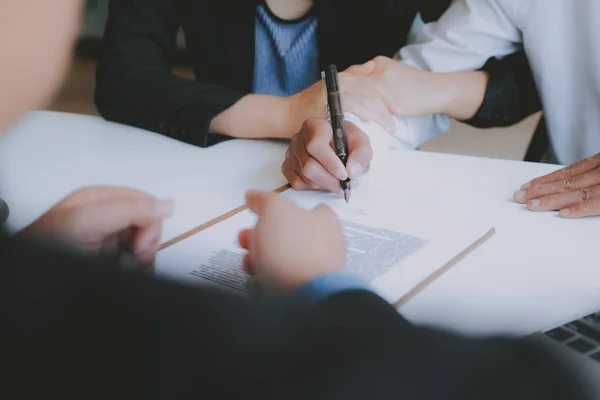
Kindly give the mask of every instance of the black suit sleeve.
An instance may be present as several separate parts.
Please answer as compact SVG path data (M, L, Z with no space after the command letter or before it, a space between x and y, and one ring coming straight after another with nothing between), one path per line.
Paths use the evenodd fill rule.
M236 103L245 93L208 83L202 83L174 76L169 65L169 54L175 47L176 37L180 24L174 2L163 0L112 0L97 74L95 101L101 115L108 120L130 125L157 132L194 145L206 146L210 144L209 128L213 118Z
M520 50L502 59L492 58L480 69L489 73L489 79L483 103L473 118L465 122L473 126L483 128L509 126L521 121L532 114L542 109L541 103L531 69L524 50Z
M527 345L509 340L471 340L412 326L379 297L369 292L357 291L339 294L311 307L251 302L219 293L182 286L124 272L99 262L84 261L20 243L3 241L0 246L0 340L3 346L0 361L3 373L2 391L18 393L19 398L145 398L240 398L343 399L386 398L466 400L525 399L566 400L587 398L558 359Z
M524 399L587 399L587 394L581 388L581 383L573 378L574 371L560 357L524 342L503 338L475 340L463 338L434 330L412 326L382 299L372 293L362 292L346 292L323 302L310 317L303 337L307 342L297 344L298 353L293 358L306 362L304 366L317 365L316 359L321 358L316 369L311 371L317 386L327 390L322 398L382 398L487 400Z

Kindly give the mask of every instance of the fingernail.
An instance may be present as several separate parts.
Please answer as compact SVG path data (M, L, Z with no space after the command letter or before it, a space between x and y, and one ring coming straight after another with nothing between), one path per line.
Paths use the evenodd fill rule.
M537 200L532 200L528 203L528 207L531 209L535 209L538 208L541 203L541 201L536 199Z
M566 217L570 216L571 212L569 209L563 209L559 211L559 216L562 217Z
M156 200L155 210L158 218L164 218L168 217L172 215L174 211L174 202L171 200L158 200L157 202Z
M362 170L362 168L359 163L353 160L352 160L348 162L347 167L350 177L354 178L358 176Z
M520 190L524 190L523 191L529 188L530 186L531 188L531 182L529 182L521 186Z
M520 191L515 192L514 197L515 200L517 201L521 201L525 198L526 194L526 192L522 190Z
M342 180L342 181L347 179L348 178L348 174L346 170L343 168L341 168L337 170L336 171L334 175L335 175L337 179Z

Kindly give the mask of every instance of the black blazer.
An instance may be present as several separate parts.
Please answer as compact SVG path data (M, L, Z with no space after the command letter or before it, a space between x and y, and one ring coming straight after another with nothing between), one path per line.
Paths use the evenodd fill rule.
M262 0L112 0L97 75L96 103L99 111L106 119L158 132L194 145L208 146L219 137L209 134L210 123L214 117L233 105L242 97L252 92L254 68L255 23L256 7ZM404 44L415 15L420 12L425 21L437 20L452 0L316 0L315 11L319 19L318 40L321 67L334 62L342 70L352 65L363 63L379 55L393 56ZM196 82L173 76L170 69L169 54L173 49L178 28L183 28L191 61L196 77ZM515 112L503 112L504 119L495 115L495 100L495 96L487 103L481 122L477 117L469 123L484 125L506 124L508 119L514 119Z
M365 291L344 292L315 305L256 303L218 293L181 286L122 271L100 261L77 259L57 252L6 239L0 231L0 368L2 375L0 398L123 399L238 399L363 399L528 400L532 399L559 400L587 399L572 370L553 355L524 343L505 339L468 339L412 326L381 298Z
M213 118L252 91L253 83L256 7L260 0L112 0L97 77L96 103L100 112L106 119L159 132L195 145L206 146L210 144L209 126ZM378 55L392 56L402 47L416 13L420 10L426 20L436 19L447 7L451 0L317 0L315 11L319 19L318 40L321 67L334 62L342 70L352 65L365 62ZM168 54L174 47L176 34L180 26L184 32L191 61L196 77L197 83L171 75Z

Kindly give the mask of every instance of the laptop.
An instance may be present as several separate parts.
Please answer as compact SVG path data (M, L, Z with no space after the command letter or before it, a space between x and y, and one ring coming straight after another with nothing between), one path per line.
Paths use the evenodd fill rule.
M581 377L589 383L590 389L595 396L594 398L600 398L600 311L552 329L532 335L529 339L549 347L552 351L556 351L560 355L564 355L565 362L569 362L577 371L577 374L581 373Z

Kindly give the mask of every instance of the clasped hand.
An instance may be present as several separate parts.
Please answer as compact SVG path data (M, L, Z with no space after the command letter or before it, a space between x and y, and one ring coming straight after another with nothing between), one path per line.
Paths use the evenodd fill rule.
M159 245L163 220L173 213L173 203L169 201L161 201L147 194L131 189L112 187L89 187L77 191L64 199L19 234L30 239L38 239L67 247L88 255L108 255L116 257L124 264L153 264Z

